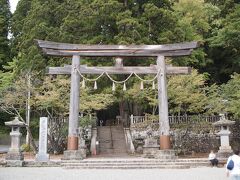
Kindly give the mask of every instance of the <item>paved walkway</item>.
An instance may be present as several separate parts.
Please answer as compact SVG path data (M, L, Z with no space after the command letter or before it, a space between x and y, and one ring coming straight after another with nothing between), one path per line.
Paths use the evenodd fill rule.
M92 170L68 169L49 167L51 168L28 168L0 168L0 180L229 180L226 176L224 168L217 168L205 167L201 168L181 169L163 169L141 170Z

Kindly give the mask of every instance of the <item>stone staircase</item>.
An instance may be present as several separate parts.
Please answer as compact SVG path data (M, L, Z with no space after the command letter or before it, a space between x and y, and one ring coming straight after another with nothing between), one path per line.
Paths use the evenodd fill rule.
M127 152L125 138L123 128L122 126L103 126L97 128L98 133L99 149L100 156L108 157L123 156L127 156Z
M71 161L62 161L61 166L66 169L185 169L193 167L209 166L210 164L208 160L209 159L203 158L205 159L186 159L164 160L153 159L135 158L112 158L114 159L107 158L109 159L101 158L94 158L92 159L79 160Z
M168 158L165 153L163 160L160 153L159 159L150 159L141 157L129 156L127 153L125 138L123 128L122 126L102 126L97 129L98 134L99 148L100 154L94 157L89 158L82 160L65 160L61 161L61 166L66 169L186 169L192 167L209 166L210 164L207 158L194 158L190 159Z

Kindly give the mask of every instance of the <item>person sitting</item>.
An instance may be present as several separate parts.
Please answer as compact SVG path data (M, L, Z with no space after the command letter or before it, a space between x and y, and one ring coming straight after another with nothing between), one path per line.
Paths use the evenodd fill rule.
M215 167L213 166L217 167L218 165L218 158L217 160L216 155L212 149L211 151L208 158L211 163L212 167Z

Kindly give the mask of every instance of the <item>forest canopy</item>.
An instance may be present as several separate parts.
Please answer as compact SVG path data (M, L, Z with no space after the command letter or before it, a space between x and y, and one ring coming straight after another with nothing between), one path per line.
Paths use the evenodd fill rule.
M55 76L47 77L44 70L48 67L62 66L70 63L71 59L45 56L33 41L37 39L61 42L83 44L110 44L137 45L144 44L149 45L195 41L199 41L201 45L198 49L194 50L190 57L167 58L167 64L178 66L188 66L193 68L192 75L168 76L169 113L174 114L218 114L222 112L229 113L236 118L240 118L240 84L239 74L240 70L240 1L234 0L134 0L20 0L14 13L10 13L8 0L0 0L0 69L0 100L2 113L6 112L12 115L18 113L24 117L27 98L27 92L31 92L31 99L30 103L33 110L31 116L37 117L42 115L63 116L68 115L69 87L70 80L68 76ZM98 80L98 89L94 91L92 83L88 83L86 89L82 89L80 108L81 112L90 113L110 108L116 108L115 104L128 104L129 114L156 113L157 99L156 90L152 90L150 86L146 86L145 90L139 91L139 82L135 77L128 82L127 92L123 92L122 87L117 86L115 92L111 91L112 83L104 77ZM83 58L81 63L90 66L110 66L114 64L114 58ZM154 59L148 58L126 58L123 65L136 66L148 66L156 63ZM125 76L114 76L119 80L127 79ZM95 78L89 74L88 78ZM146 74L143 78L149 78ZM2 124L6 120L0 120Z

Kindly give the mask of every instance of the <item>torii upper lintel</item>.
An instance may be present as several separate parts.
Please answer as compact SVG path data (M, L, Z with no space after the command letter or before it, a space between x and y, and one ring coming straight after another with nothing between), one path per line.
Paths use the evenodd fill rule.
M93 57L124 57L128 56L141 57L156 57L160 55L167 57L176 56L183 56L190 55L193 49L199 46L199 42L190 42L170 44L158 45L127 45L129 46L123 45L88 45L76 44L60 43L48 41L36 40L37 44L41 48L45 54L55 56L62 56L71 57L74 55Z

